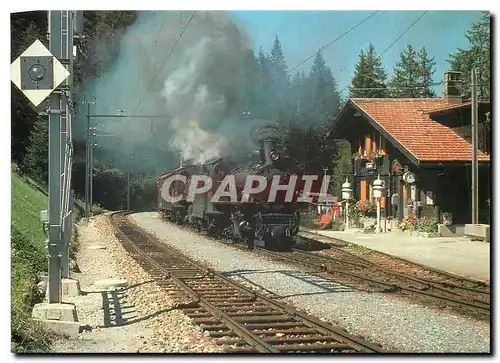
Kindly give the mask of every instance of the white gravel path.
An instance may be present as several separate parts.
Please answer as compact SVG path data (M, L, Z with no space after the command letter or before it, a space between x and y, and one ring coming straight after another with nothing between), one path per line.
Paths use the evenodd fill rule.
M190 256L232 276L244 277L248 281L259 285L290 302L300 309L308 312L321 319L343 327L351 333L402 352L428 353L433 352L455 353L460 352L490 352L490 327L488 322L480 321L412 303L401 299L395 299L386 295L353 291L345 287L320 277L309 275L299 268L292 268L287 265L260 257L255 253L237 250L221 243L192 232L185 230L161 220L156 212L134 214L130 217L141 227Z

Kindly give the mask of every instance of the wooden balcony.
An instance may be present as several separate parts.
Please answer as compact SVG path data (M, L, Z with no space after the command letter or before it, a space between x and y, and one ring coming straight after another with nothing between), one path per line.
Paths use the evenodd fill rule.
M361 159L354 160L354 172L356 176L361 177L371 177L379 175L390 175L390 167L389 158L386 154L385 156L377 158L373 160L369 160Z

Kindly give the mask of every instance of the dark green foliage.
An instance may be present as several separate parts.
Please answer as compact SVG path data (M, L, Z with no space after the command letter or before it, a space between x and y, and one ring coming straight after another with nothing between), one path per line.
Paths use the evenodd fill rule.
M131 189L130 198L131 209L136 210L155 210L157 206L157 198L156 179L158 175L157 173L152 175L140 175L133 179L130 184Z
M48 185L48 143L49 139L48 130L48 121L46 117L37 117L37 121L32 130L29 138L29 142L23 162L22 169L23 172L30 175L35 180L45 185Z
M127 26L133 23L137 16L137 11L84 11L84 32L85 36L82 40L79 47L82 55L76 59L74 65L74 80L78 85L85 77L92 76L98 76L102 74L111 63L115 60L119 50L121 38Z
M314 60L308 79L308 90L310 93L309 104L307 110L311 116L319 121L324 121L328 118L334 118L338 112L340 107L340 98L337 89L337 85L331 70L326 64L320 51L318 51Z
M298 172L319 175L324 175L324 168L328 168L327 172L331 173L334 167L337 156L337 144L326 138L326 133L327 123L323 123L312 126L306 126L294 120L295 121L280 124L280 134L279 147L282 153L294 162Z
M374 47L371 43L365 53L362 49L359 56L359 60L355 68L355 73L350 85L349 88L350 97L355 98L381 98L389 96L387 90L385 90L386 86L387 75L382 66L380 58L376 55Z
M400 98L417 98L434 97L435 95L431 88L433 85L432 77L435 71L435 62L434 57L430 59L424 46L418 53L409 43L407 49L400 54L400 61L394 67L394 75L388 85L391 87L390 96Z
M36 112L29 106L29 102L17 87L11 84L11 139L12 161L21 164L26 148L29 143L28 139L37 118ZM48 46L46 35L47 25L47 13L42 11L35 12L11 13L11 62L16 59L37 39Z
M270 71L273 91L271 97L272 101L272 113L271 117L275 119L278 115L286 106L286 99L289 89L289 80L286 63L282 47L277 35L270 53L269 60Z
M113 210L117 210L124 207L123 199L126 192L126 175L122 170L104 165L100 166L94 167L93 188L93 203L99 204L106 209Z
M40 243L36 243L23 232L15 225L11 225L11 258L12 264L22 264L27 269L36 273L37 272L42 271L46 269L46 258L43 249L40 248Z
M418 85L423 88L416 90L419 92L419 96L424 98L429 97L435 97L435 93L432 89L433 81L432 77L435 72L435 66L436 62L434 57L429 58L425 47L422 47L418 54L420 84Z
M394 75L388 85L392 88L390 93L392 97L401 98L415 98L419 97L419 90L415 87L419 86L420 69L417 54L414 48L409 43L407 47L400 55L400 60L394 67Z
M345 140L335 140L337 150L338 158L337 162L334 167L332 175L331 183L330 183L333 196L341 196L341 188L347 177L352 176L353 172L353 168L351 150L351 146L349 142Z
M489 99L491 91L491 76L490 72L491 68L490 62L491 56L490 50L491 48L491 39L490 16L490 12L484 12L480 20L472 25L471 29L467 31L465 35L469 42L469 47L466 49L459 48L455 53L449 55L448 61L452 70L462 72L462 94L465 99L469 99L471 94L470 87L471 72L473 68L477 68L477 74L478 96L485 99Z
M11 173L12 187L11 233L11 349L15 352L31 352L42 349L46 349L49 336L40 326L30 320L31 308L35 303L40 302L41 298L37 289L38 275L47 269L45 249L45 238L39 219L40 210L47 208L47 198L42 193L28 185L23 178L14 172Z

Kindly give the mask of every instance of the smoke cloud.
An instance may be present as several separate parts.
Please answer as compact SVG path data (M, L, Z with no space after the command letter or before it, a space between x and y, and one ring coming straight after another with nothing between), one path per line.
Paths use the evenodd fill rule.
M196 12L179 41L180 30L187 25L192 12L164 12L141 12L135 22L124 31L118 54L101 77L86 80L78 94L98 100L91 113L113 114L122 109L126 110L128 115L165 115L161 118L123 118L98 120L98 134L109 135L101 138L97 136L97 144L108 152L129 159L129 155L135 155L134 160L141 164L139 155L155 158L161 152L170 151L169 165L163 164L164 168L173 168L172 161L181 157L192 162L201 163L213 158L222 157L236 158L244 156L256 148L255 130L270 125L270 121L239 117L246 110L244 99L244 70L249 47L249 40L243 29L226 12ZM85 109L79 106L79 117L83 120ZM77 130L82 138L85 130L80 126ZM177 41L174 51L168 55Z

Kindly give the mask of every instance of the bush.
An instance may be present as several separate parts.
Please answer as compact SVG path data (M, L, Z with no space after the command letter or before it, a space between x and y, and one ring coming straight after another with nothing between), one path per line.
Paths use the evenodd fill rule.
M399 227L401 230L406 231L406 230L410 231L414 231L432 233L436 233L438 230L438 222L436 219L427 217L417 218L413 212L411 212L406 219L403 220Z
M367 201L363 202L359 200L356 204L356 211L362 214L363 215L370 215L375 212L376 212L376 202L372 201Z
M34 245L30 239L21 232L13 224L11 238L11 256L12 260L11 281L11 347L12 351L18 353L27 352L31 352L48 348L50 337L40 325L30 319L31 313L31 307L42 300L42 297L37 289L38 273L46 268L46 259L44 254Z
M438 230L438 222L437 220L432 218L425 217L417 220L416 227L416 231L423 232L432 233L436 233Z

